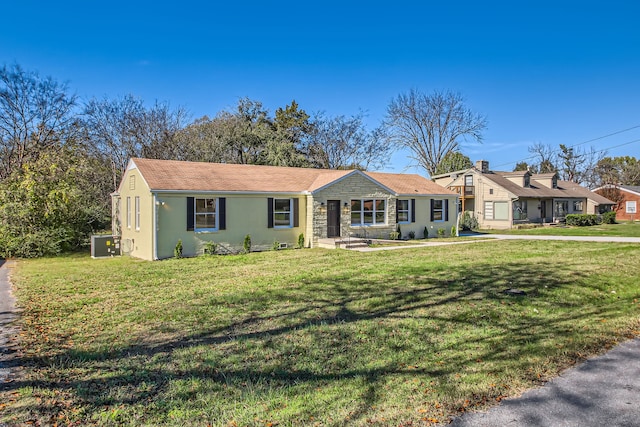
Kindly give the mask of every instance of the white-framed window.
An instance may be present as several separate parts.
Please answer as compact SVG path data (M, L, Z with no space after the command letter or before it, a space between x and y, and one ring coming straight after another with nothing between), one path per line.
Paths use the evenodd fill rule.
M289 228L293 226L293 199L273 199L273 224L274 228Z
M626 201L626 213L631 214L633 214L637 213L637 205L636 201Z
M376 225L381 225L386 224L386 199L355 199L351 201L351 225L363 225L367 226Z
M574 212L582 212L583 210L583 201L573 201L572 205L573 211Z
M129 179L129 189L131 190L135 190L135 175L131 175Z
M465 186L473 186L473 175L465 175L464 180L465 178Z
M432 205L432 211L431 215L433 219L433 222L441 222L445 220L444 204L444 200L440 199L434 199Z
M411 220L411 205L410 200L406 199L398 199L397 202L397 223L409 223Z
M129 195L126 199L126 226L129 230L131 228L132 220L132 213L131 198Z
M505 201L497 201L493 202L488 200L484 205L484 215L485 219L490 220L508 220L509 218L508 214L509 208L509 203Z
M218 200L215 198L194 198L194 231L198 232L209 231L216 231L218 228Z
M513 219L516 220L526 220L528 217L527 211L528 205L527 201L521 200L517 200L513 202Z
M136 230L140 230L140 197L136 195L135 200L135 228Z

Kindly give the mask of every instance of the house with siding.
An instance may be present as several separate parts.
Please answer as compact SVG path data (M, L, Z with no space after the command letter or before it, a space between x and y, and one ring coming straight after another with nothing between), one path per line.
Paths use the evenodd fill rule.
M477 219L480 228L491 229L509 229L521 224L534 223L557 223L563 221L567 214L598 214L610 210L614 202L574 182L558 180L558 173L533 174L528 171L502 172L489 170L488 161L478 161L474 167L431 177L435 182L459 194L460 198L459 208L461 213L468 212Z
M638 209L640 208L640 186L622 185L606 185L593 190L597 193L605 197L610 197L614 199L618 202L614 208L616 212L616 219L626 221L635 221L640 220L640 217Z
M431 236L436 236L440 228L448 235L457 222L457 194L419 175L339 170L191 162L135 158L130 160L117 192L112 195L113 233L120 237L122 252L138 258L154 260L172 257L178 239L182 242L184 256L193 256L202 253L207 242L213 241L226 251L239 251L247 234L251 236L253 250L271 249L275 241L284 246L295 246L301 233L306 247L317 247L321 239L354 236L388 239L400 224L404 236L412 232L421 238L425 227Z

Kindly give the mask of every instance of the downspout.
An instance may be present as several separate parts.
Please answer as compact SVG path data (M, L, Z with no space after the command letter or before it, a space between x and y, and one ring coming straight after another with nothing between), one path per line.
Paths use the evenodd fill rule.
M153 229L152 236L153 258L153 260L158 260L157 249L157 231L158 233L157 227L158 223L157 216L158 212L157 209L158 205L157 198L157 194L153 192L153 200L152 207L153 205L152 225Z

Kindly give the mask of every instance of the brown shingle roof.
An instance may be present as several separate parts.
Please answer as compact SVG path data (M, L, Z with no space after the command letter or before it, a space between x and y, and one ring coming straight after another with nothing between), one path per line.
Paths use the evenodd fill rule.
M328 185L350 174L362 172L350 170L337 170L232 164L210 163L135 158L131 161L138 169L152 191L205 191L295 193L312 192ZM418 175L412 174L392 174L372 172L363 173L398 194L456 194Z
M383 185L399 194L405 195L416 194L456 195L456 193L441 186L430 180L416 174L399 174L393 173L365 172L368 176L379 182Z
M530 188L522 187L512 182L503 176L512 173L494 172L481 174L513 194L518 197L537 198L588 198L599 204L612 204L613 202L603 197L576 183L569 181L557 180L557 188L549 188L541 184L533 178L537 176L542 178L551 177L556 174L542 174L534 175L530 180Z
M558 186L563 188L566 193L572 195L566 197L584 197L589 199L599 204L616 204L614 202L601 195L590 190L576 183L568 181L558 181Z

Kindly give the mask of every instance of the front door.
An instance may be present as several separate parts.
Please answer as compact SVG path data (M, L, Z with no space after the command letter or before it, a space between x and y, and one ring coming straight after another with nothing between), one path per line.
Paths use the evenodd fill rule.
M327 200L327 238L336 237L340 237L340 200Z

